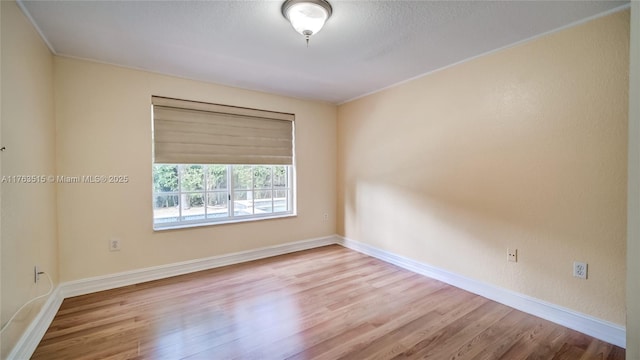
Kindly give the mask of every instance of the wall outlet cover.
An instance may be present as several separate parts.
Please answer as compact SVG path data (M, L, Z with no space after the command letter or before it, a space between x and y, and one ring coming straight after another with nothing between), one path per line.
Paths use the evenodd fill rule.
M579 262L575 261L573 264L573 276L577 278L583 279L587 279L588 270L588 266L587 263L583 262Z
M121 244L120 239L114 238L113 238L109 240L109 250L112 251L120 251L121 249Z

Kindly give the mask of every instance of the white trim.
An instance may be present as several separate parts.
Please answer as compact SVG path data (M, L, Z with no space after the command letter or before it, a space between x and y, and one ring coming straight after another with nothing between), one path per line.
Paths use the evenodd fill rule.
M227 217L222 220L215 221L214 218L210 218L205 220L185 221L180 221L154 224L153 231L156 232L161 232L167 230L175 230L192 228L197 227L201 227L221 225L232 224L257 221L289 218L293 218L297 217L297 214L293 212L279 212L270 214ZM233 207L233 201L229 201L229 207ZM289 188L277 189L287 191L292 190Z
M207 258L181 262L72 281L59 284L9 354L8 359L25 359L30 358L53 320L62 302L66 298L120 287L225 266L286 254L334 244L337 244L409 270L444 282L522 311L567 327L621 347L625 347L625 327L605 321L521 294L477 281L356 241L334 235L305 240Z
M407 83L432 74L473 60L482 57L513 47L526 43L551 34L565 30L572 27L577 26L595 19L609 15L630 8L630 3L628 3L617 7L598 14L593 15L583 19L574 22L530 37L495 49L490 50L480 54L443 66L395 83L366 93L344 101L342 101L336 104L338 106L396 87L400 86Z
M7 359L26 359L30 358L52 322L62 302L66 298L140 283L225 266L296 252L338 243L338 238L333 235L324 237L310 239L245 251L212 257L164 265L95 277L78 280L59 284L43 306L38 314L25 331L10 353Z
M63 299L62 293L59 286L58 286L47 299L37 315L25 331L9 354L7 359L28 359L30 358L52 322L62 303Z
M628 138L627 224L627 280L626 293L627 315L627 348L626 355L628 359L640 359L640 265L638 261L640 253L640 210L640 149L640 20L640 1L631 1L630 38L629 93Z
M527 313L547 320L607 342L624 348L626 344L626 335L625 327L584 314L522 294L488 284L453 273L427 264L413 260L361 242L338 236L340 245L425 276L439 280L451 285L479 295Z
M155 223L155 213L153 227L154 231L174 230L188 228L232 224L265 220L289 218L298 217L292 205L293 201L297 196L292 186L277 187L272 183L270 188L258 188L253 185L256 179L252 178L252 183L248 189L240 191L252 192L254 213L249 215L236 215L234 207L237 201L235 191L229 189L235 189L234 178L234 167L249 166L254 167L261 166L270 168L272 179L275 166L284 166L287 180L287 185L291 185L294 165L262 164L202 164L203 170L206 174L210 166L224 165L226 169L226 182L229 186L223 189L207 190L207 176L204 177L204 185L201 190L189 191L183 191L153 192L154 203L157 196L175 196L181 199L185 195L202 195L206 203L210 193L222 193L228 196L228 206L226 216L216 217L208 217L208 206L204 206L205 214L184 215L182 207L178 206L179 212L176 219L192 216L202 216L203 219L170 221ZM271 204L272 208L270 213L255 214L255 192L268 191L272 192ZM285 199L287 210L283 211L275 211L275 203L274 198L276 191L287 191ZM166 164L176 166L178 175L178 185L183 181L185 169L191 164ZM291 121L293 127L296 121ZM269 110L256 110L260 112Z
M187 261L128 271L124 272L88 278L67 282L60 284L64 298L82 295L116 288L170 277L225 266L296 252L337 243L337 239L334 235L330 236L299 241L256 249L206 258Z
M46 45L52 54L58 55L54 48L35 21L28 10L26 8L22 0L16 0L16 3L21 10L25 17L26 17L37 32L42 40Z

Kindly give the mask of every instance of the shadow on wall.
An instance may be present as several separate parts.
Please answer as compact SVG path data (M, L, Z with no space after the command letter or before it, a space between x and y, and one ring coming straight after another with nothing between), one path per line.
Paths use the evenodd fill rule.
M506 121L488 118L460 120L455 108L450 110L451 118L446 120L411 117L390 121L372 116L365 127L356 121L349 133L357 135L347 145L367 151L348 151L342 176L345 180L344 195L344 236L473 278L556 303L550 295L564 289L574 294L586 294L593 299L592 314L609 308L610 296L624 290L608 280L624 272L625 210L625 143L620 141L626 132L626 125L594 119L590 122L570 122L552 118L540 123L523 123L515 116ZM593 270L590 283L571 282L571 264L573 260L587 261ZM519 248L521 258L517 267L506 262L506 248ZM611 285L610 290L594 289L598 285ZM365 139L377 139L376 144L364 144ZM593 293L585 292L584 287L590 287ZM559 305L570 306L570 301Z
M345 224L353 224L352 219L358 219L366 225L361 212L368 211L382 215L382 219L398 218L397 213L404 213L410 203L423 202L433 209L450 208L454 214L461 211L481 218L483 224L488 219L520 231L570 246L578 247L583 243L596 243L612 236L616 242L624 237L624 232L615 232L625 227L624 219L614 219L616 214L624 214L625 198L624 166L617 166L625 160L625 144L615 140L624 138L625 127L618 124L588 132L572 128L585 125L576 123L567 125L561 121L546 121L550 126L523 126L517 123L503 123L482 119L474 119L475 128L445 128L436 121L427 120L429 127L419 126L412 130L410 122L400 126L371 126L380 130L365 137L380 139L355 161L348 161L355 166L348 171L345 192ZM395 197L378 189L369 193L366 189L371 185L404 194L400 203L392 203ZM464 221L452 221L455 228L467 228ZM594 142L593 135L596 130L601 143L603 147ZM413 208L406 216L416 213ZM456 136L443 135L445 131Z
M626 228L626 148L627 144L629 12L624 11L607 16L508 49L484 56L340 106L338 110L339 183L344 187L339 194L343 223L337 231L350 238L463 275L622 324L624 320ZM589 282L572 279L572 261L589 263ZM517 266L506 261L507 248L517 248L520 256Z

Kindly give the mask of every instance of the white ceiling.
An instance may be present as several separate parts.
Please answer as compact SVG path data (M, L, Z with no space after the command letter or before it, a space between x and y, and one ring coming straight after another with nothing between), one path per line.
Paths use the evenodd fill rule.
M312 37L308 49L302 36L296 33L281 13L281 1L38 1L23 0L18 1L56 54L86 59L188 78L302 98L340 103L438 69L536 36L627 5L627 1L332 1L333 15L322 30Z

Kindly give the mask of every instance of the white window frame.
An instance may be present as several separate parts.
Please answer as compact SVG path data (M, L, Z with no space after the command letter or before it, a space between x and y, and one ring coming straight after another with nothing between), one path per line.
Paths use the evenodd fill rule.
M193 227L217 225L289 217L293 217L297 215L296 205L295 166L291 165L235 164L231 165L223 164L151 164L155 165L176 165L178 169L178 191L162 192L156 192L154 187L152 198L153 229L157 231ZM183 178L184 167L194 165L206 167L223 165L227 167L226 174L227 188L223 190L207 190L208 177L204 170L203 190L183 191L181 182ZM251 177L251 187L247 189L235 189L233 170L233 166L271 166L271 188L255 188L254 182L255 178ZM255 202L252 208L253 215L235 215L236 192L250 191L254 194L260 191L272 191L271 204L272 213L255 214ZM178 221L156 223L154 213L157 196L178 196ZM191 195L201 193L204 197L204 210L203 219L189 220L183 220L183 212L182 199L183 195ZM223 193L227 193L227 217L207 218L208 194L213 193ZM274 187L273 166L284 166L286 170L287 187ZM287 211L273 212L275 202L274 197L276 191L287 191ZM255 194L251 197L255 200ZM152 176L154 170L152 166Z

